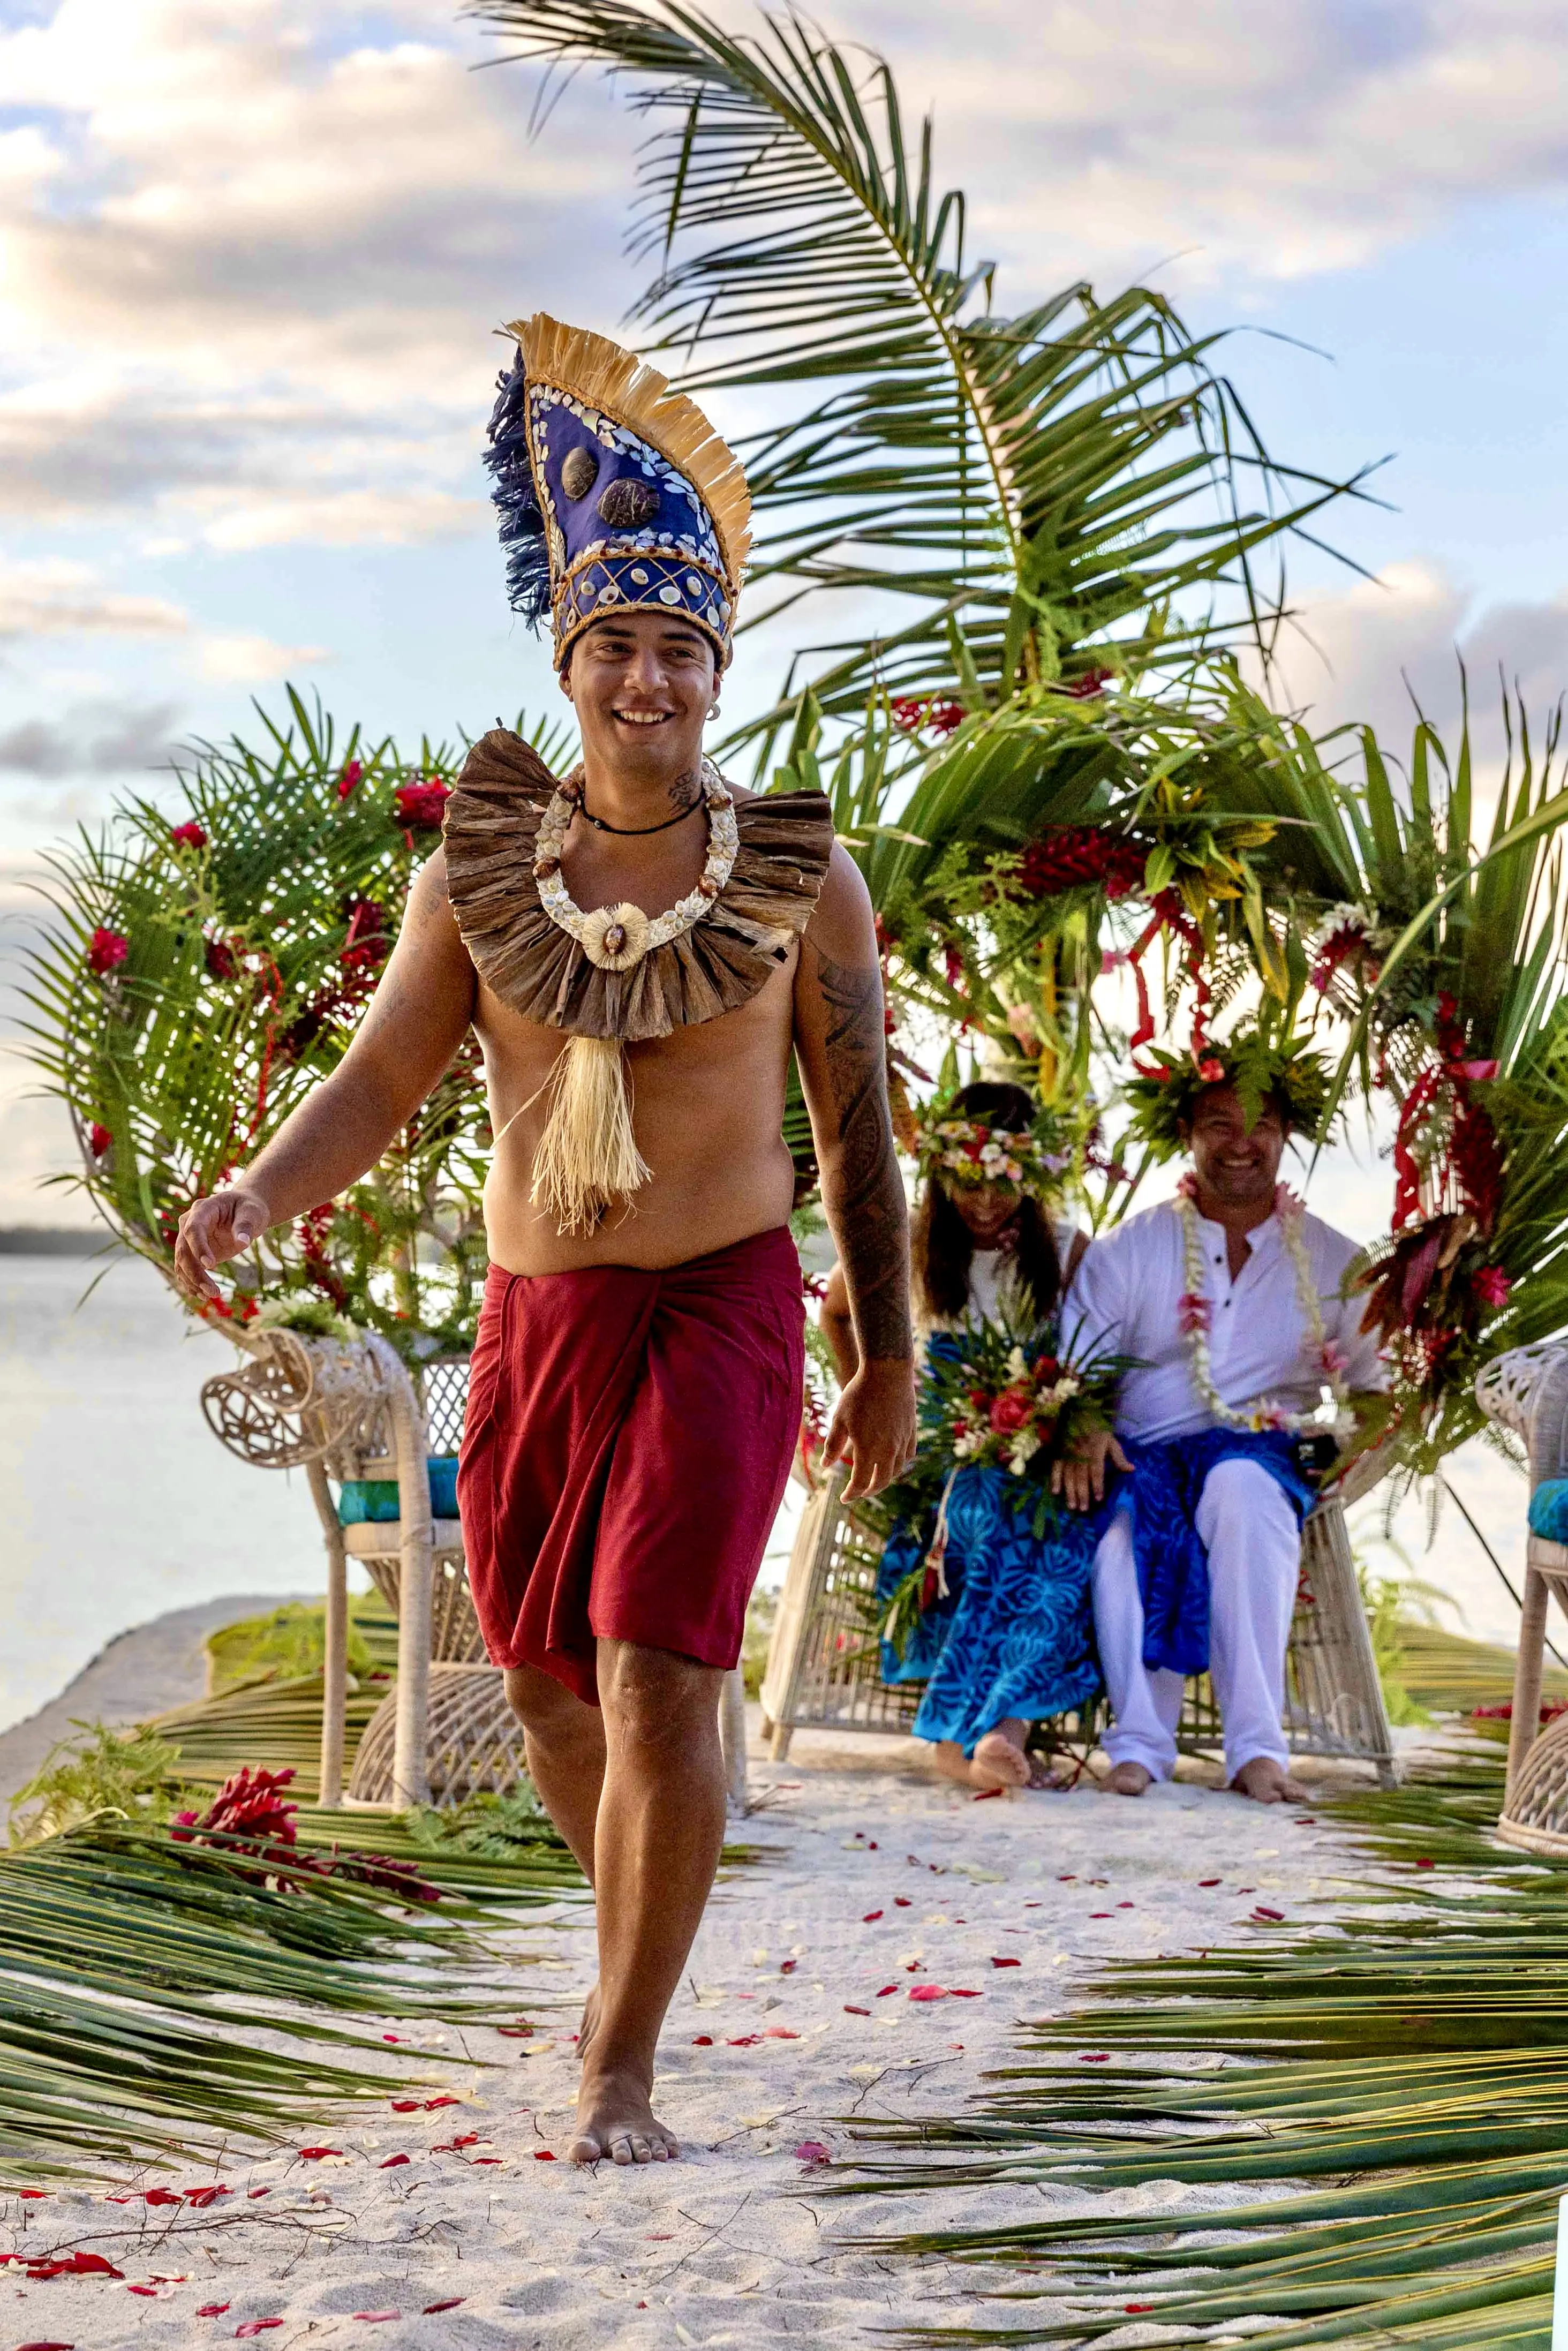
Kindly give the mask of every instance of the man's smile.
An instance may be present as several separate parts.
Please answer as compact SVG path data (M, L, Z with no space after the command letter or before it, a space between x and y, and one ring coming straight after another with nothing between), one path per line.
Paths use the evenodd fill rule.
M618 722L644 726L664 724L675 714L669 710L646 711L618 707L612 707L612 715Z

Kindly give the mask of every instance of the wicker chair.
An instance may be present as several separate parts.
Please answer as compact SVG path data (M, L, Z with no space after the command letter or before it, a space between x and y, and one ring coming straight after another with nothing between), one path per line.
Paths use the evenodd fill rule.
M344 1343L276 1330L241 1342L249 1361L205 1384L202 1400L210 1426L230 1449L262 1466L306 1468L328 1554L325 1679L319 1802L329 1808L343 1802L348 1559L361 1561L400 1621L397 1683L361 1734L347 1793L349 1804L399 1808L415 1802L458 1802L472 1792L508 1790L525 1767L523 1731L506 1699L503 1675L489 1665L469 1590L460 1521L432 1517L428 1459L458 1450L466 1405L469 1359L431 1358L412 1375L388 1343L372 1336ZM744 1811L747 1800L744 1692L738 1670L727 1678L719 1719L731 1808ZM397 1482L400 1515L394 1520L343 1526L329 1480Z
M907 1732L922 1696L918 1686L883 1683L872 1612L880 1552L840 1505L845 1472L839 1468L814 1491L799 1531L777 1614L761 1694L764 1726L775 1761L782 1760L797 1728L823 1728L843 1732ZM1310 1514L1303 1531L1301 1585L1288 1652L1285 1729L1294 1753L1368 1761L1385 1787L1396 1782L1392 1740L1345 1524L1344 1507L1369 1490L1383 1472L1365 1458ZM1210 1753L1221 1743L1218 1718L1207 1675L1189 1684L1177 1740L1184 1752ZM1101 1719L1098 1708L1050 1727L1058 1733L1092 1740Z
M1540 1729L1540 1716L1547 1611L1552 1595L1568 1611L1568 1546L1531 1531L1528 1540L1525 1584L1511 1714L1505 1797L1499 1823L1499 1836L1518 1848L1560 1857L1568 1855L1568 1715ZM1485 1413L1525 1441L1533 1503L1546 1484L1568 1477L1568 1346L1557 1341L1516 1349L1493 1359L1476 1378L1476 1395Z

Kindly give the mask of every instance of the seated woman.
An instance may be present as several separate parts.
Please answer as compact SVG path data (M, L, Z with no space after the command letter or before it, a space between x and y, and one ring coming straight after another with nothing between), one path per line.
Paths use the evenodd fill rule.
M914 1732L935 1743L942 1774L983 1789L1053 1784L1050 1772L1024 1747L1032 1722L1083 1704L1103 1687L1093 1652L1090 1583L1094 1544L1087 1527L1071 1512L1058 1511L1037 1536L1030 1512L1015 1510L1019 1480L999 1466L958 1467L946 1484L941 1512L926 1507L894 1523L883 1553L877 1596L883 1603L931 1556L939 1517L946 1529L946 1550L924 1577L927 1595L903 1655L884 1646L887 1678L927 1682ZM1049 1324L1088 1241L1070 1222L1052 1230L1045 1204L1061 1190L1032 1132L1035 1106L1019 1085L977 1081L941 1105L921 1136L922 1186L911 1240L915 1308L928 1364L961 1360L963 1332L983 1322L1033 1333ZM858 1358L845 1284L835 1269L820 1315L843 1382L852 1376Z

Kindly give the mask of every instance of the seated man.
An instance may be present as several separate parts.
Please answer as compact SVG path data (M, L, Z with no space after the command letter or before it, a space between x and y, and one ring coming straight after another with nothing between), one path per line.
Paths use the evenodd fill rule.
M1384 1384L1375 1340L1361 1330L1362 1302L1339 1294L1357 1245L1307 1213L1277 1181L1290 1129L1315 1127L1326 1092L1321 1063L1289 1041L1270 1050L1240 1037L1194 1064L1168 1056L1129 1087L1136 1123L1157 1157L1191 1151L1177 1199L1132 1216L1088 1249L1067 1301L1062 1327L1073 1355L1109 1349L1138 1360L1120 1386L1116 1429L1064 1468L1061 1484L1074 1508L1104 1499L1107 1460L1129 1474L1114 1493L1092 1572L1096 1632L1115 1725L1106 1737L1112 1791L1134 1797L1173 1772L1185 1677L1208 1669L1223 1719L1228 1784L1260 1802L1301 1801L1281 1727L1284 1664L1299 1579L1300 1526L1314 1495L1302 1466L1302 1433L1346 1432L1348 1395ZM1325 1388L1340 1409L1333 1421L1322 1417Z

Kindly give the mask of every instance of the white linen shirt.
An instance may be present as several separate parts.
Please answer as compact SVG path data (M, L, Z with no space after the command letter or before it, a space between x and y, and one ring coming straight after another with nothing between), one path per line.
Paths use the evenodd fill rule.
M1182 1218L1174 1201L1140 1211L1090 1244L1068 1294L1061 1323L1063 1347L1074 1357L1106 1350L1142 1359L1143 1367L1126 1373L1120 1386L1115 1423L1118 1435L1157 1441L1217 1426L1193 1384L1188 1341L1180 1327L1178 1301L1187 1290ZM1295 1412L1311 1412L1320 1401L1323 1380L1306 1354L1306 1322L1296 1292L1296 1276L1276 1215L1249 1232L1249 1254L1233 1282L1229 1275L1225 1228L1199 1217L1206 1262L1203 1291L1212 1306L1209 1337L1210 1374L1218 1396L1235 1409L1269 1397ZM1375 1338L1358 1328L1365 1300L1340 1298L1340 1280L1358 1251L1357 1244L1307 1212L1301 1230L1319 1297L1325 1339L1335 1343L1346 1361L1346 1385L1353 1391L1382 1389L1387 1378Z

